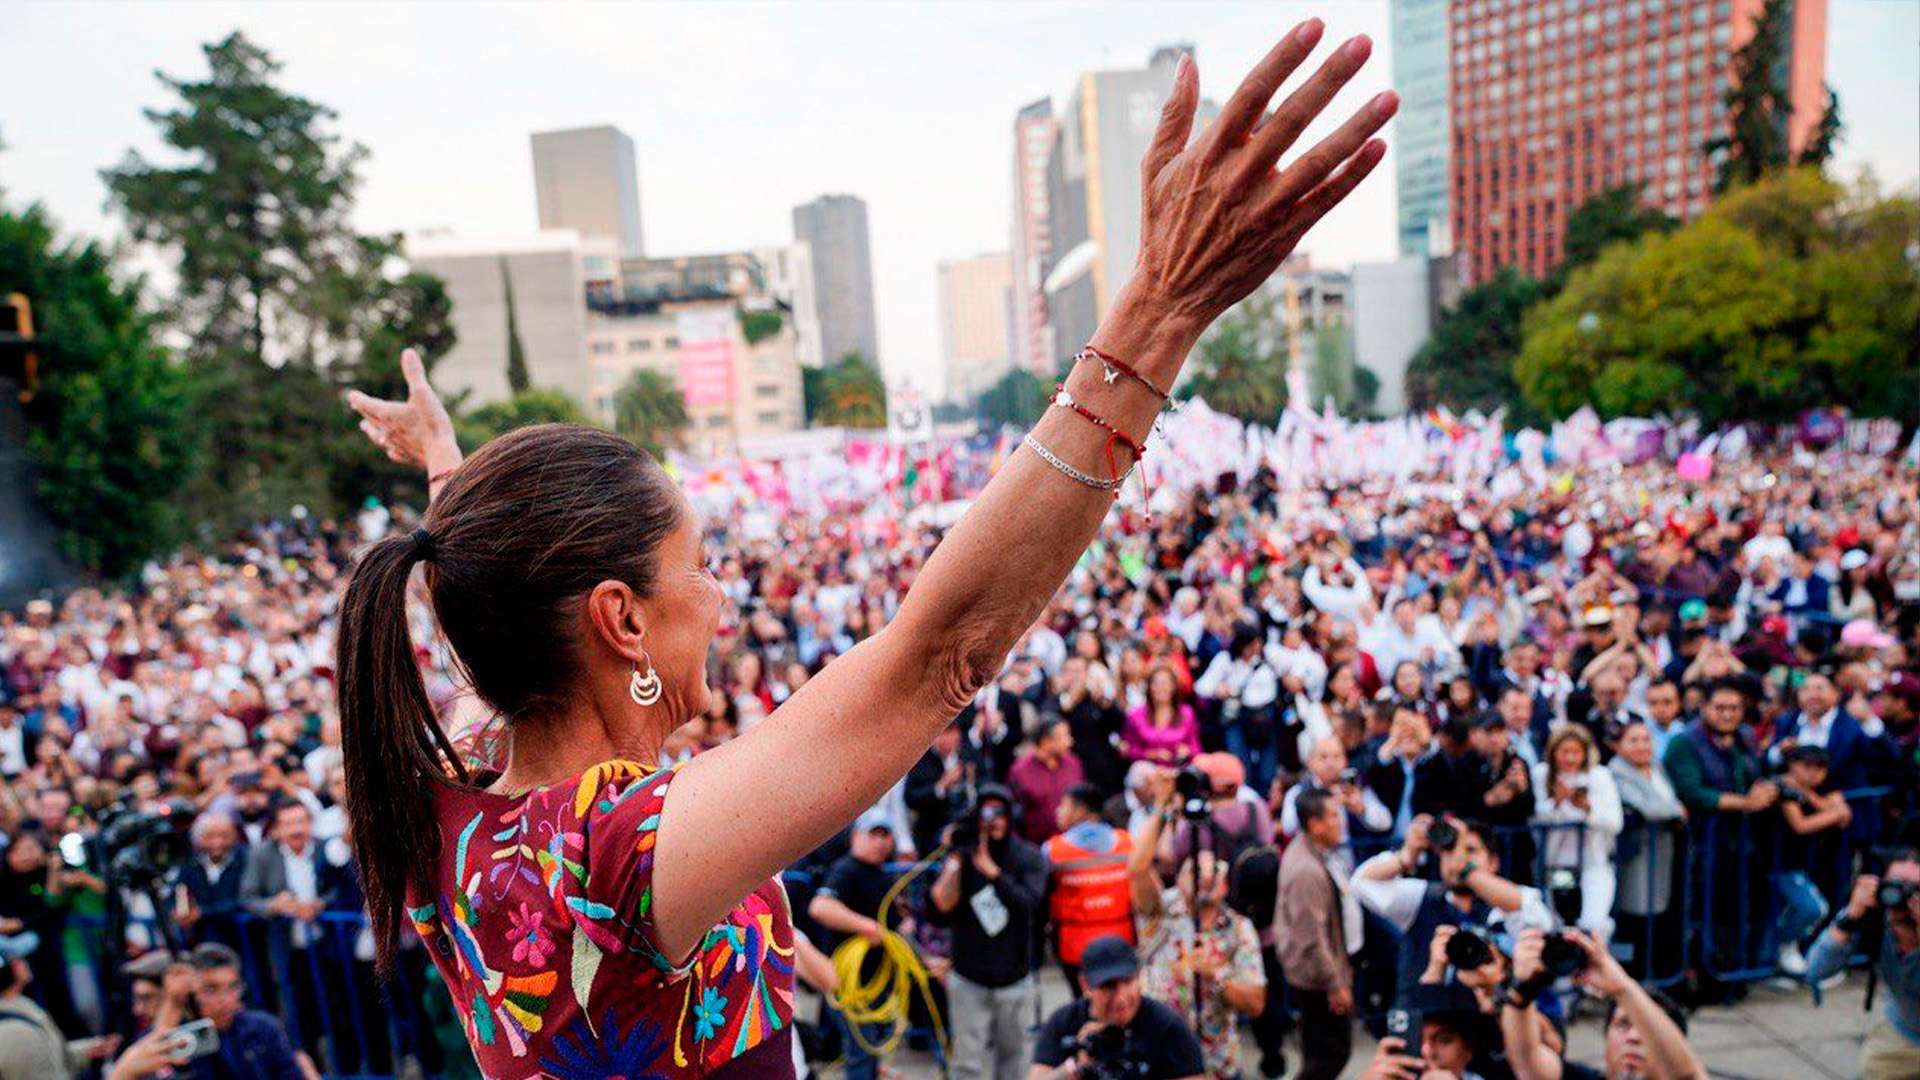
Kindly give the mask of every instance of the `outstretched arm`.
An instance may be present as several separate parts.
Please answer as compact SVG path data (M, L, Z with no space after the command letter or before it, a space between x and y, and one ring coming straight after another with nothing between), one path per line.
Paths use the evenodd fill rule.
M937 733L1001 665L1007 652L1055 592L1114 504L1112 495L1075 481L1030 451L1014 455L936 550L890 626L827 667L748 735L697 758L682 769L665 804L653 880L659 946L672 957L682 954L747 891L841 826L907 770ZM1131 365L1155 388L1172 387L1190 348L1214 318L1265 280L1308 228L1353 189L1385 152L1373 135L1395 111L1397 98L1384 93L1284 171L1275 162L1368 57L1367 39L1350 40L1262 123L1268 101L1316 44L1322 27L1316 19L1294 30L1249 74L1210 130L1188 145L1199 93L1192 61L1183 61L1142 169L1143 205L1140 260L1090 344ZM1085 361L1065 381L1072 398L1135 438L1144 438L1162 402L1130 377L1107 383L1099 361ZM1031 438L1083 472L1105 478L1107 432L1065 408L1053 408L1033 427ZM1129 454L1116 446L1123 469Z

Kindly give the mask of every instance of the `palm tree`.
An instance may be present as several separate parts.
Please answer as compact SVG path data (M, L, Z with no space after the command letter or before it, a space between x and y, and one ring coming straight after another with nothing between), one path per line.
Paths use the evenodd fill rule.
M683 396L672 377L655 370L641 368L633 371L614 395L614 426L617 433L658 457L669 447L680 447L689 422Z

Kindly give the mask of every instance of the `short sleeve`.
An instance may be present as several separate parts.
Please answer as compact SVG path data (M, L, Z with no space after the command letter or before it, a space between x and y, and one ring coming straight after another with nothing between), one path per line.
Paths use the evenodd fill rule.
M599 764L582 775L572 794L571 816L577 823L584 860L574 878L584 877L582 895L568 897L576 929L604 949L629 949L647 958L657 969L674 975L685 970L692 958L667 958L656 946L652 881L657 833L674 770L657 771L635 762L615 761Z

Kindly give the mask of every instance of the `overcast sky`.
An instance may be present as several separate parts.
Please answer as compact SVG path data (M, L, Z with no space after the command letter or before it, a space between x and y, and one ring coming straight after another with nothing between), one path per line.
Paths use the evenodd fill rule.
M1375 57L1344 97L1354 107L1390 83L1387 0L1219 3L1003 3L355 4L10 4L0 85L0 184L11 201L41 200L69 231L115 235L97 172L133 148L155 157L161 148L140 110L170 104L153 71L198 78L206 71L198 47L240 27L284 62L283 84L338 110L337 131L369 148L358 214L365 230L447 229L486 236L535 228L528 132L612 122L636 142L649 254L720 251L790 240L792 206L826 191L855 193L869 202L881 346L888 369L936 392L941 385L935 261L1008 247L1012 115L1021 104L1049 94L1059 107L1082 69L1141 66L1158 43L1195 43L1204 93L1221 101L1269 44L1302 17L1319 13L1329 24L1323 51L1354 32L1375 37ZM1886 183L1913 185L1920 174L1920 0L1830 0L1828 77L1839 93L1847 126L1840 152L1843 171L1869 164ZM1374 178L1302 244L1318 264L1336 266L1393 256L1392 150Z

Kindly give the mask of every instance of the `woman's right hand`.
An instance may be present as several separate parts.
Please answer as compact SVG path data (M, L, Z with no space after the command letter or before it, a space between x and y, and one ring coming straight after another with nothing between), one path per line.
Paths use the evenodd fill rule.
M347 403L361 416L360 429L395 462L420 467L433 476L460 463L461 457L450 416L428 381L418 350L408 348L402 352L401 364L409 395L401 402L374 398L357 390L348 392Z
M1383 157L1385 145L1372 137L1396 111L1399 97L1390 90L1377 95L1337 130L1277 173L1278 161L1369 57L1372 42L1362 34L1345 43L1269 115L1268 102L1317 45L1324 28L1320 19L1308 19L1275 45L1241 83L1210 128L1188 146L1199 95L1197 73L1190 57L1182 60L1155 137L1142 163L1142 221L1138 262L1126 289L1197 333L1268 278L1309 228L1350 193Z

